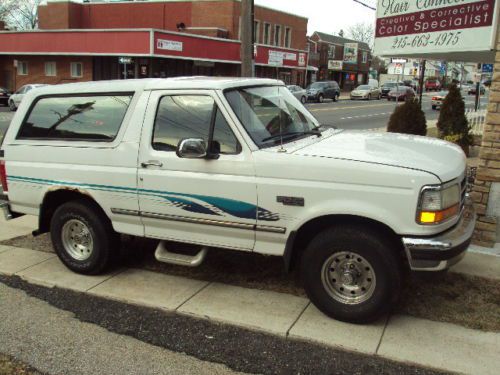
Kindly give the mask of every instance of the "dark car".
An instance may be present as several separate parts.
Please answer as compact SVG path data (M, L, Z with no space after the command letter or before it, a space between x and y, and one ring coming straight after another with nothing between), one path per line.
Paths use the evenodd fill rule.
M398 82L385 82L381 87L381 97L387 97L390 91L399 85L398 84ZM399 84L400 85L402 85L401 81Z
M475 83L474 85L470 87L468 91L468 95L476 95L476 90L477 86ZM480 95L485 95L486 90L484 85L480 85Z
M340 96L340 87L336 81L323 81L319 82L316 82L308 86L306 90L307 99L316 101L322 103L326 99L333 99L334 102L336 102Z
M1 87L0 88L0 104L7 106L8 105L8 101L10 97L11 94L10 91L5 88Z
M388 96L388 100L390 101L394 100L395 101L404 101L412 99L414 100L416 98L416 94L414 90L412 88L405 86L397 86L389 92Z

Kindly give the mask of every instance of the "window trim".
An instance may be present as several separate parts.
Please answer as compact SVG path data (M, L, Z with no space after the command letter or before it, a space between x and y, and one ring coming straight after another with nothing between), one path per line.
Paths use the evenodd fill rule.
M263 30L262 43L265 45L271 45L272 23L264 22L263 25ZM266 26L269 26L269 31L267 36L267 40L265 39L266 35L265 36Z
M57 62L55 61L46 61L44 66L44 70L45 76L50 77L56 77L57 75ZM47 68L48 64L53 64L54 70L54 74L48 74L47 72Z
M255 44L259 44L260 42L260 28L261 24L260 20L254 19L254 27L253 25L255 38L254 42Z
M273 42L273 46L280 47L281 47L282 31L283 26L279 24L275 24L274 26L274 30L273 37L274 35ZM276 38L277 38L276 34L276 30L279 26L278 43L277 45L276 43Z
M108 144L114 142L122 131L125 120L133 103L135 95L135 92L106 92L75 94L52 94L42 95L38 97L32 102L19 127L15 139L17 141L32 141L69 142L75 143L80 142L103 143ZM19 134L29 118L35 106L40 100L50 98L88 97L94 97L96 96L130 96L131 99L122 119L118 130L113 138L108 140L80 138L50 138L24 137Z
M70 74L71 78L82 78L84 73L84 69L83 62L78 62L78 61L76 62L70 62ZM81 66L81 75L74 75L73 72L73 66L77 64L80 64Z
M25 76L29 75L29 72L28 61L18 61L17 74L17 75L21 76ZM25 72L21 72L20 66L22 65L25 64Z
M209 126L209 132L207 142L207 155L206 159L210 159L210 146L209 141L212 140L213 142L213 137L215 130L215 123L217 116L217 109L224 118L237 144L236 143L237 152L233 153L221 153L218 155L228 155L230 156L242 154L243 148L240 141L231 127L229 122L226 116L220 106L219 106L215 97L209 94L170 93L163 95L159 96L157 101L155 114L150 138L149 147L156 152L176 153L176 151L157 150L154 146L154 140L157 121L160 104L163 98L175 96L208 97L212 99L214 103L212 110L210 123Z
M287 48L291 48L292 44L292 34L293 30L292 27L288 26L285 26L284 31L285 31L284 36L284 47ZM289 31L289 37L287 40L287 31Z
M362 51L362 63L367 63L368 61L368 52L366 51Z

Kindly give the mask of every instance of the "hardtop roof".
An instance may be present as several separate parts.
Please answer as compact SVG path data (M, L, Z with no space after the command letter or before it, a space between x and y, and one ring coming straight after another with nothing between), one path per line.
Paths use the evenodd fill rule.
M37 93L45 95L56 94L100 93L101 92L129 92L155 90L197 89L208 90L222 90L232 88L247 86L270 85L285 85L282 81L270 79L246 78L220 77L178 77L174 78L157 78L137 79L119 80L97 81L51 85L45 86L37 89Z

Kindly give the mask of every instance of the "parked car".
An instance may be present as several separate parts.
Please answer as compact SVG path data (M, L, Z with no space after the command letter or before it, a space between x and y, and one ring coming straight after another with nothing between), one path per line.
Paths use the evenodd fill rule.
M428 91L439 91L441 88L441 83L436 79L428 79L425 83L425 90Z
M11 110L12 111L16 111L19 106L25 95L32 90L32 89L42 87L47 85L43 84L29 84L23 86L10 96L8 103Z
M398 83L399 82L385 82L381 87L381 97L387 97L390 91L394 88L398 86ZM400 82L399 85L402 86L403 86L402 82Z
M11 93L8 89L1 87L0 88L0 104L3 104L4 106L8 106L9 99L11 95Z
M403 82L404 86L410 87L411 88L416 92L418 92L419 84L418 80L404 80Z
M379 88L377 88L367 85L360 85L350 93L350 96L351 100L360 99L371 100L372 98L381 100L381 92Z
M476 95L477 89L477 85L475 84L468 89L468 95ZM485 95L486 91L486 89L484 85L480 84L480 92L479 90L480 95Z
M390 91L387 97L389 101L395 100L393 101L404 101L412 99L413 100L417 99L416 93L415 92L412 88L405 86L397 86Z
M307 94L307 99L316 101L322 103L326 99L333 99L334 102L336 102L340 96L340 87L336 81L321 81L319 82L315 82L308 86L306 90Z
M307 95L306 90L299 86L295 85L289 85L291 86L287 86L287 87L298 100L302 102L301 103L305 104L307 101Z
M24 214L38 215L36 235L49 231L55 253L69 269L81 274L99 274L111 265L120 247L120 234L152 238L159 241L155 254L157 261L189 266L200 266L211 247L283 257L286 270L298 269L309 299L326 315L342 320L359 323L372 321L386 314L399 298L405 268L428 272L444 270L462 259L471 239L475 223L474 207L466 194L466 158L460 147L442 140L391 133L354 132L321 126L281 83L270 79L224 79L194 77L185 78L108 81L55 85L31 91L13 118L0 149L0 179L4 193L0 208L9 220ZM175 241L199 247L196 254L184 252L176 247Z
M489 87L490 87L492 83L492 79L487 79L483 81L484 86Z
M433 110L441 109L440 108L442 104L442 103L448 94L449 91L447 91L443 90L433 96L431 100L431 105Z

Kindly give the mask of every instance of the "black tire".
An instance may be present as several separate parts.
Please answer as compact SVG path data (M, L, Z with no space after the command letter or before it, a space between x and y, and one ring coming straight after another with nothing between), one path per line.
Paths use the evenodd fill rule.
M369 94L367 98L368 101L372 100L371 99L371 94Z
M13 101L9 101L9 107L11 111L16 111L17 109L17 107L16 107L14 102Z
M380 93L377 98L377 100L381 100L382 97Z
M307 100L305 96L302 96L301 98L301 102L302 104L306 104Z
M324 97L321 93L318 97L318 103L323 103L324 101Z
M436 110L436 106L434 105L432 105L432 109L435 110Z
M312 240L303 254L301 262L301 275L307 295L316 307L328 316L343 321L354 323L366 323L374 321L390 311L395 306L400 294L402 279L402 268L396 252L391 246L368 228L360 226L336 226L328 229L320 233ZM369 276L364 280L372 281L369 277L374 277L372 293L367 295L367 299L355 304L349 304L335 299L322 281L323 268L333 270L326 265L337 254L341 254L346 252L353 253L365 259L369 264L366 271ZM352 263L357 263L361 258L354 258Z
M335 94L333 98L333 102L337 102L339 98L339 94Z
M90 203L83 201L73 201L64 204L57 208L52 217L51 222L51 238L54 249L60 260L71 270L77 273L88 275L93 275L100 274L108 268L117 252L117 248L119 243L119 237L114 231L110 222L97 208ZM87 227L91 237L93 246L88 258L83 260L78 260L70 254L64 244L63 237L63 227L71 220L81 221Z

